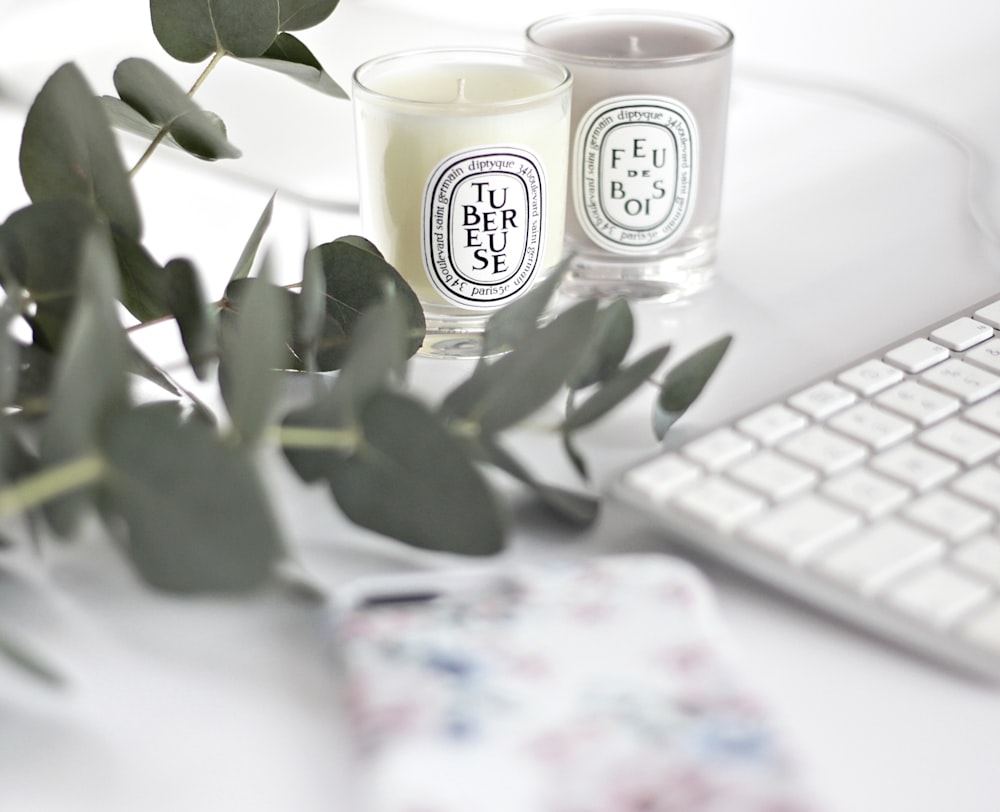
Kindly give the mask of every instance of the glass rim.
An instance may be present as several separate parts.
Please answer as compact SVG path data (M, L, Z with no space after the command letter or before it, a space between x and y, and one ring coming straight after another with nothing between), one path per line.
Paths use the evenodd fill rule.
M352 75L353 90L362 92L370 100L421 110L472 112L506 110L532 106L561 95L571 88L573 80L570 70L558 61L545 55L514 49L459 47L438 47L404 50L386 54L366 60L355 69ZM425 60L429 57L445 57L452 62L461 62L471 65L504 65L512 67L534 65L550 70L555 83L552 87L536 93L512 99L493 101L431 101L415 99L383 92L375 89L365 82L364 74L395 63L405 64L409 60Z
M622 64L630 66L663 66L704 61L719 57L732 49L735 38L733 31L723 23L704 16L652 9L607 9L558 14L535 21L524 31L527 41L560 61L591 64ZM582 22L612 18L639 21L671 21L714 31L721 36L720 42L715 46L690 53L664 56L608 56L587 54L546 45L537 39L537 33L545 27L568 22Z

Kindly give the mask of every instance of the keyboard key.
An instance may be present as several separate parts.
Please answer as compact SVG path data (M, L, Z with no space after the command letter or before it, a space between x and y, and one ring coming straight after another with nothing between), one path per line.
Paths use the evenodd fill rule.
M1000 435L1000 396L993 396L965 411L963 415L966 419L980 426Z
M981 536L960 546L955 552L952 560L961 567L1000 587L1000 538L993 536Z
M628 483L654 501L661 501L697 480L700 475L700 471L697 466L675 454L666 454L655 458L629 472L626 477Z
M922 432L917 439L922 445L940 452L966 465L973 465L986 459L1000 451L1000 436L985 431L957 418L952 418L946 422Z
M954 542L970 537L988 528L993 521L990 512L946 491L939 491L925 495L906 508L904 516L940 536Z
M985 343L975 347L964 354L963 359L968 362L988 370L995 372L1000 373L1000 339L994 338Z
M858 516L816 495L809 494L786 503L749 523L743 533L751 543L777 554L798 561L802 561L822 546L858 528L860 521Z
M955 359L950 359L934 367L921 376L921 380L930 386L956 396L966 403L975 403L1000 390L1000 377L963 361Z
M910 490L901 485L862 467L847 472L825 482L821 488L824 494L841 503L856 510L868 518L874 518L884 515L903 504L910 495Z
M944 347L923 338L917 338L897 347L886 354L884 361L906 372L913 373L919 373L950 357L949 351Z
M887 364L880 360L872 359L842 372L836 379L839 383L852 389L863 396L870 396L902 380L903 374L900 370Z
M873 468L920 492L925 491L947 480L960 470L956 462L933 452L919 447L910 441L873 457L870 464Z
M964 351L993 337L993 329L988 325L969 317L961 317L934 330L930 335L931 340L955 351Z
M788 404L817 420L823 419L852 404L857 400L857 395L851 391L831 381L824 381L808 388L789 398Z
M771 450L764 450L728 468L727 474L732 478L774 500L785 499L810 487L817 481L819 475L813 470L794 462Z
M911 419L923 426L929 425L957 412L961 404L957 398L940 392L914 381L906 381L878 395L875 401L878 405Z
M826 474L838 472L864 459L867 453L864 446L821 426L814 426L791 437L780 445L780 451Z
M949 625L973 608L986 602L990 594L989 587L975 578L941 564L936 564L921 570L892 585L885 597L886 603L907 614L937 626Z
M870 592L894 577L921 564L927 563L941 556L944 547L941 541L898 520L887 519L834 546L833 550L820 556L807 566L827 577L857 591Z
M689 443L683 450L684 455L712 470L718 470L735 461L750 454L754 449L754 443L748 438L728 428L722 428L711 432Z
M739 421L736 426L740 431L752 437L762 444L770 445L807 426L808 420L804 415L781 404L774 404Z
M828 422L829 426L877 450L886 448L913 434L915 430L915 423L867 403L860 403L832 417Z
M672 502L679 508L719 530L732 530L745 520L760 512L766 504L763 498L741 487L718 478L712 478L694 485L684 490Z
M1000 329L1000 301L996 301L975 311L974 318L994 328Z
M994 600L964 623L958 632L962 638L987 651L1000 655L1000 601Z
M952 484L952 488L958 493L976 501L996 511L1000 511L1000 467L993 465L985 465L970 471L956 479Z

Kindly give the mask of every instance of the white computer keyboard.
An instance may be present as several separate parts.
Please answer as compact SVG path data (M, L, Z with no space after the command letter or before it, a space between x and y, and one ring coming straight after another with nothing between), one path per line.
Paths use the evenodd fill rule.
M963 670L1000 681L1000 301L999 297L964 310L783 398L695 438L666 445L660 453L625 472L613 486L617 496L655 516L674 540L726 561L813 604Z

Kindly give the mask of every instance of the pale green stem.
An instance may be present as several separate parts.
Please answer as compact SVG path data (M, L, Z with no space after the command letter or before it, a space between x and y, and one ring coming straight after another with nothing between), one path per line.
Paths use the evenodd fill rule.
M169 133L169 126L162 126L143 154L129 173L129 177L134 177L149 159ZM215 54L187 93L190 98L194 95L221 60L227 53L220 48Z
M0 490L0 517L11 516L42 504L54 498L94 483L104 475L107 466L103 458L95 455L76 459L64 464L45 470L21 480L10 486Z
M349 430L283 426L285 427L273 427L270 432L270 436L284 448L303 449L327 449L350 450L356 448L358 441L357 431Z

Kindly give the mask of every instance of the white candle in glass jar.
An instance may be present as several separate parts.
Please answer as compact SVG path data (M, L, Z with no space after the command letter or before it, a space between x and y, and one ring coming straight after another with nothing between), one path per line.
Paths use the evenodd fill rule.
M415 290L424 305L430 331L473 330L484 323L487 314L525 293L561 259L565 215L571 79L566 67L540 56L510 51L438 50L397 53L365 63L354 74L354 94L363 231Z

